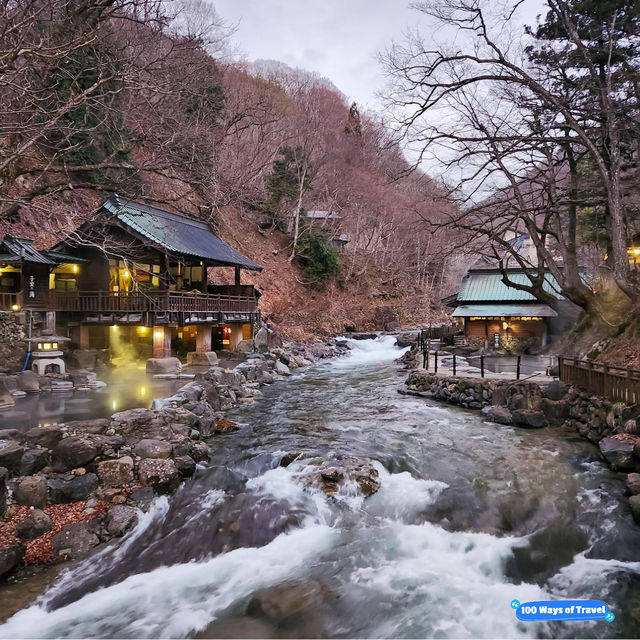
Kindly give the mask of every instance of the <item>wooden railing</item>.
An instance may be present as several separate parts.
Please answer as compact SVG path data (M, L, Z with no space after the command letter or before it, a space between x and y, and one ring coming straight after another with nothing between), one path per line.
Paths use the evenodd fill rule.
M167 291L159 292L135 292L82 291L65 293L51 292L50 305L52 310L80 312L144 312L148 311L167 312L224 312L253 313L257 312L257 299L253 297Z
M591 394L604 397L610 400L633 404L640 403L640 371L627 368L617 367L591 361L578 360L573 358L559 357L559 377L561 381L578 387Z

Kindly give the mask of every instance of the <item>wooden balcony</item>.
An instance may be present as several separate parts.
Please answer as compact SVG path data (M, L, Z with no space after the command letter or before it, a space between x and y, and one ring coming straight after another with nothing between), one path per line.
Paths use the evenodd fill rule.
M131 292L89 291L65 292L51 292L50 301L50 309L56 311L94 313L125 312L165 312L188 313L194 312L213 313L241 313L245 314L258 312L258 297L217 294L207 294L177 291Z

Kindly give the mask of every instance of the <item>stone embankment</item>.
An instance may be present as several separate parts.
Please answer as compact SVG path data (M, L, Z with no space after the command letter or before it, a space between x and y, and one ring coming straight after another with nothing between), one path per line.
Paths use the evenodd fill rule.
M235 423L225 418L225 410L253 402L262 395L260 388L318 359L347 354L346 344L333 341L327 344L288 344L265 353L253 353L231 371L214 366L184 386L172 397L155 400L150 409L139 408L116 413L106 418L33 428L23 432L15 429L0 430L0 581L21 566L85 557L102 543L123 535L135 525L141 512L155 495L170 493L196 472L196 465L208 461L211 439L237 428Z
M429 398L467 408L481 411L487 420L501 424L527 428L560 427L573 430L599 446L603 459L613 471L627 473L627 493L632 514L636 522L640 525L640 406L612 402L602 398L592 396L576 388L569 387L558 381L542 385L536 383L444 376L440 376L420 368L420 356L414 346L401 360L411 371L406 381L406 389L399 389L400 393ZM401 338L405 344L414 344L410 337Z

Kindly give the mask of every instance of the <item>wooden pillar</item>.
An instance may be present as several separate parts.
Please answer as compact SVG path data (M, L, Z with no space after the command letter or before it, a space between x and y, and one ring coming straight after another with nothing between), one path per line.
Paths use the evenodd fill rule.
M70 327L70 336L72 341L76 343L79 349L90 349L89 329L89 325L78 325Z
M205 324L201 325L197 325L196 340L196 353L203 353L212 351L212 344L211 340L212 330L212 324Z
M153 330L153 358L162 358L171 357L171 332L169 326L156 326Z
M208 272L206 263L201 263L201 292L207 295L208 291Z
M235 286L240 286L241 282L241 272L240 267L235 266Z

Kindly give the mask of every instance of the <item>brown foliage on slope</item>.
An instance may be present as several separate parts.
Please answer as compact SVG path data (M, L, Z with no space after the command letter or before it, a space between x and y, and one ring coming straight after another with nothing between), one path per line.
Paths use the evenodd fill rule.
M39 0L48 4L54 57L35 56L36 76L19 66L15 72L29 82L23 91L7 84L0 107L4 120L4 172L0 173L0 231L34 238L39 246L49 246L84 220L110 191L155 203L162 207L211 222L227 242L266 267L255 279L264 292L262 309L294 335L342 332L345 324L371 329L376 306L394 305L406 322L433 319L426 300L438 299L447 289L446 250L451 240L431 234L422 221L436 219L451 208L427 175L411 171L385 126L370 116L361 116L327 81L302 71L274 64L253 68L240 64L222 65L208 54L201 38L175 31L167 17L161 19L162 4L141 0L96 9L93 22L82 29L58 29L64 20L58 0ZM321 225L320 231L332 238L346 233L351 241L341 250L341 278L321 286L307 282L299 267L288 259L292 253L292 236L286 229L289 214L300 204L307 210L331 211L339 217L339 225ZM311 179L295 199L285 197L274 203L264 185L282 148L303 148ZM23 30L23 41L35 41L42 23L33 18ZM21 15L0 15L0 29L8 29ZM44 94L49 111L37 114L36 100ZM86 88L104 73L103 90Z

